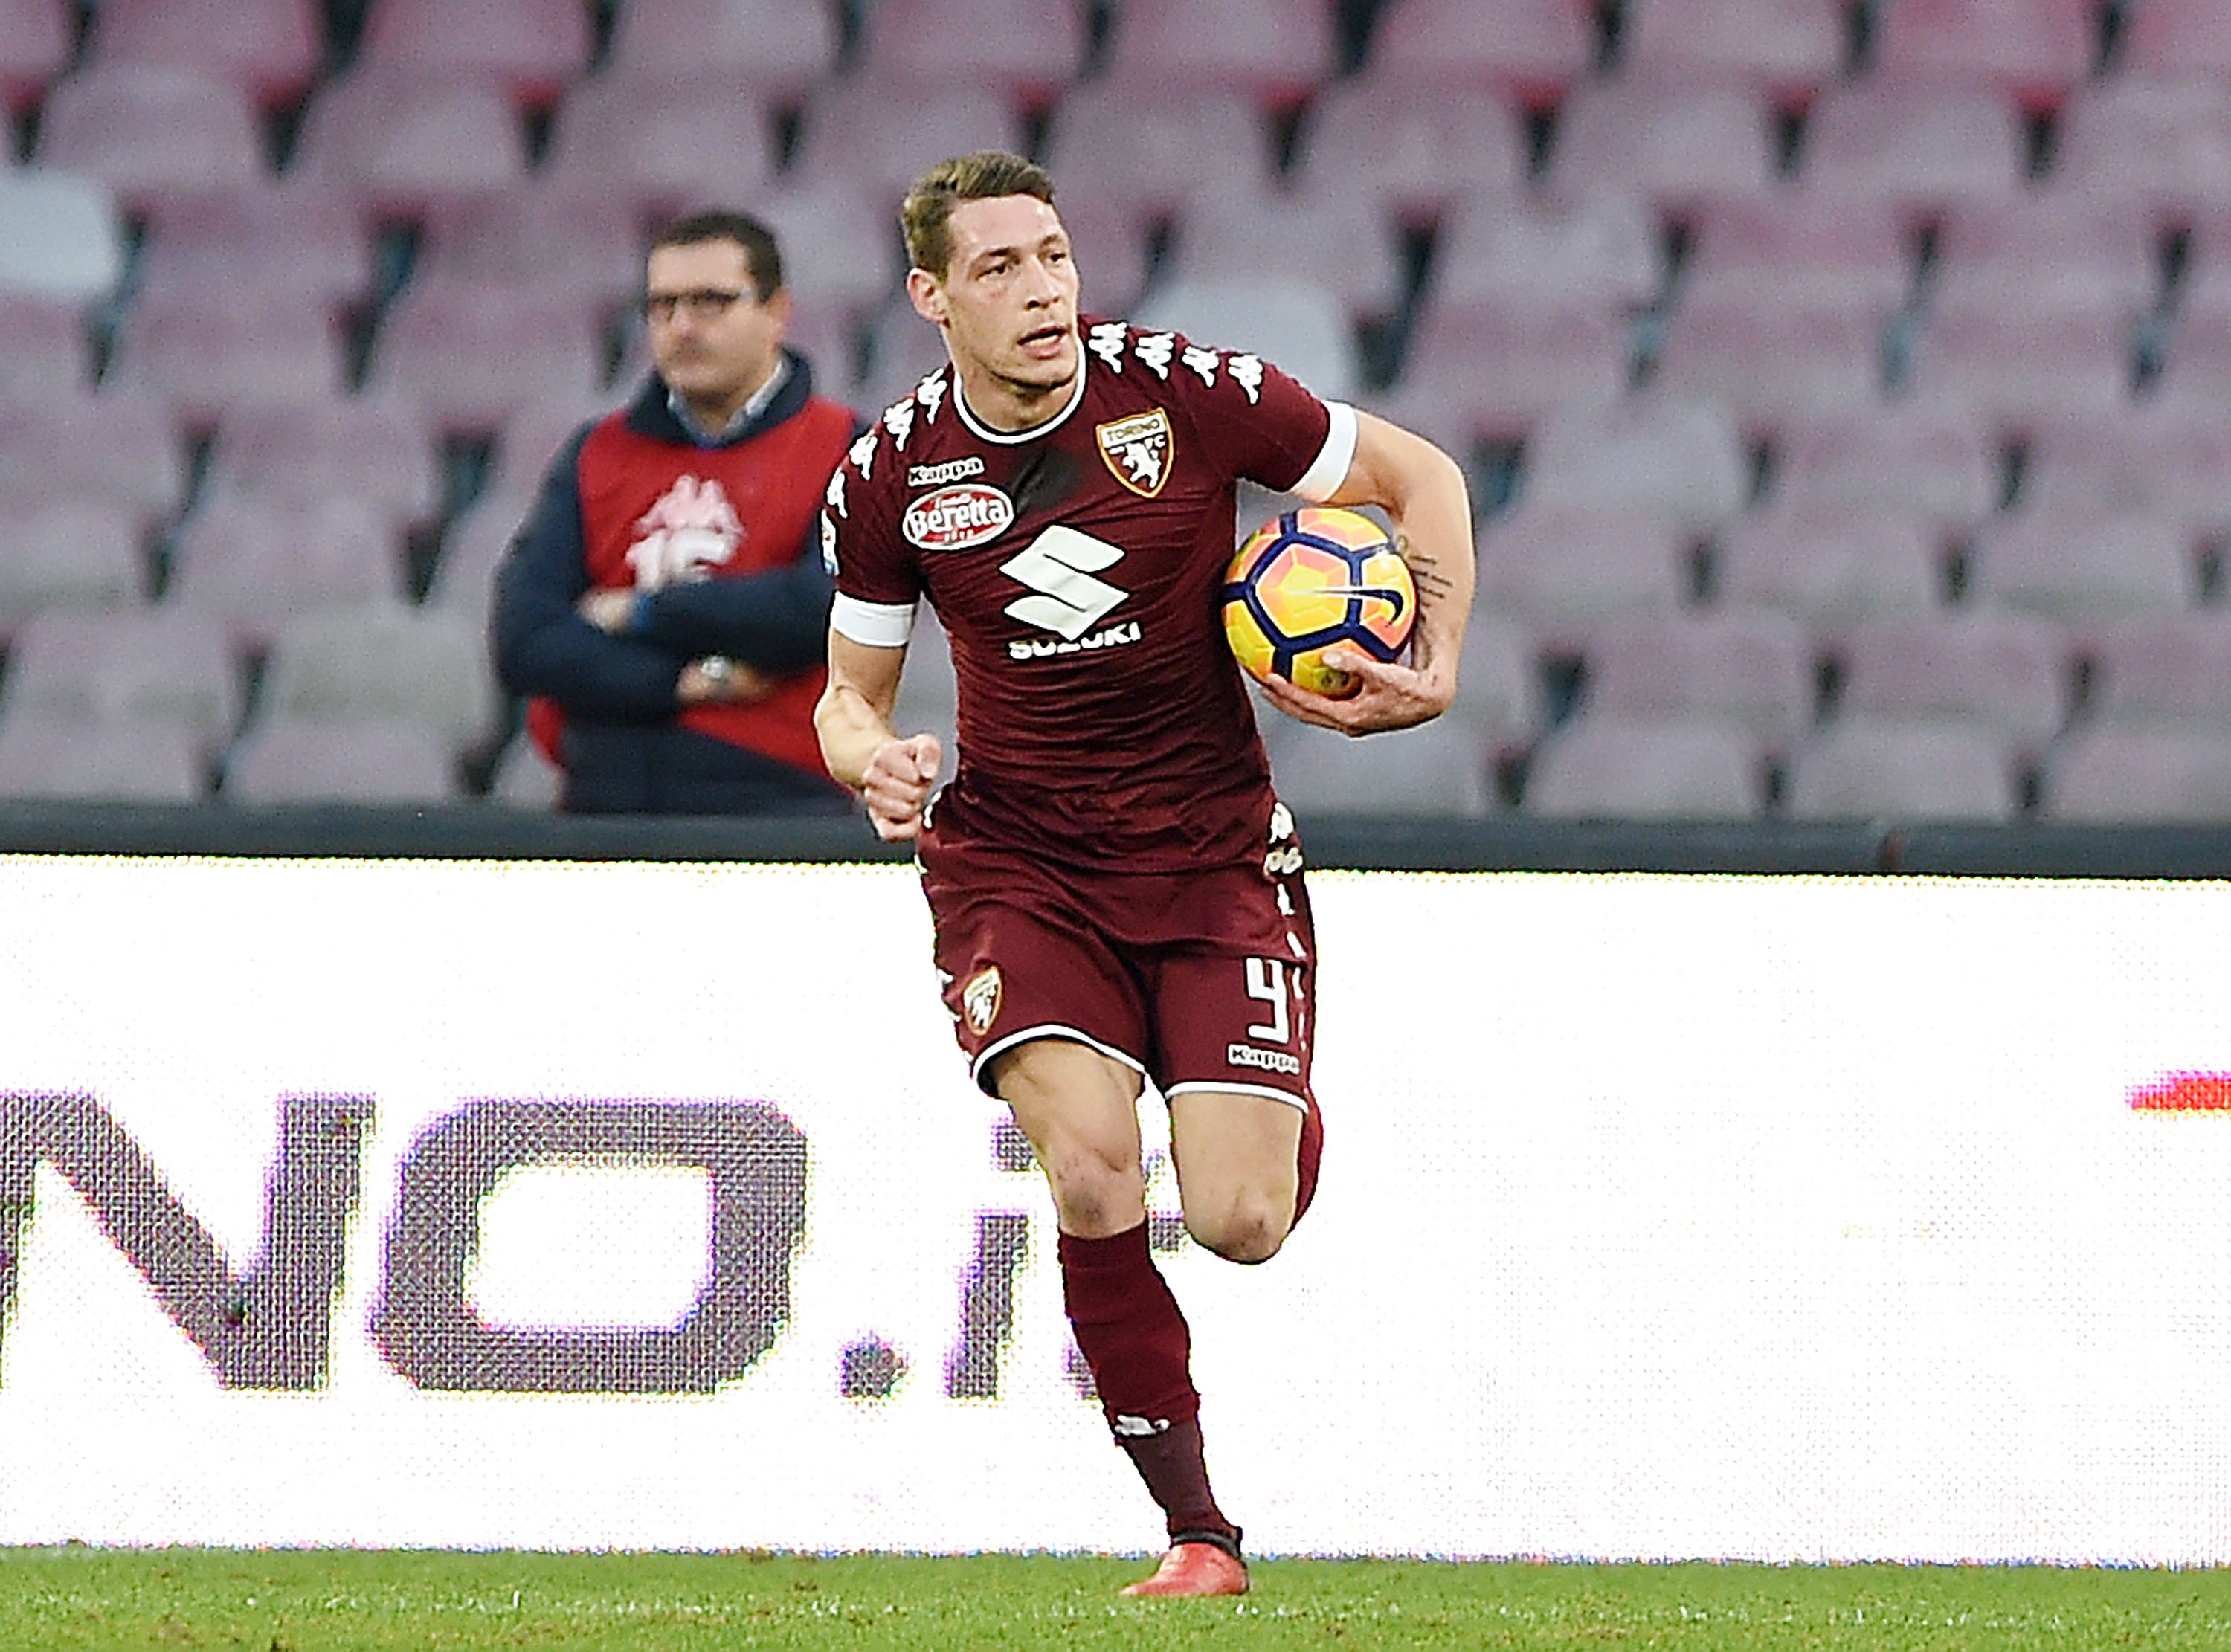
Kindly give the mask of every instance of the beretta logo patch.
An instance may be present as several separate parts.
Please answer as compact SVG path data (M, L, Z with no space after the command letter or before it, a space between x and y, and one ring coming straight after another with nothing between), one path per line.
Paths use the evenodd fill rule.
M973 483L944 487L912 502L902 515L902 532L906 539L923 550L938 551L962 549L986 543L1004 532L1014 519L1013 504L1004 493L986 484Z

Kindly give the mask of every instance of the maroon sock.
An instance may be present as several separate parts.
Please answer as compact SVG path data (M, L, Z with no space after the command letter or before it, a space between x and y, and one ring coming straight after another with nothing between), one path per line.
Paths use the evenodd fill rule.
M1225 1537L1236 1546L1238 1532L1219 1511L1209 1486L1197 1420L1199 1397L1189 1374L1189 1333L1179 1307L1153 1262L1144 1222L1122 1234L1096 1240L1063 1234L1058 1245L1068 1313L1112 1429L1167 1518L1171 1536Z

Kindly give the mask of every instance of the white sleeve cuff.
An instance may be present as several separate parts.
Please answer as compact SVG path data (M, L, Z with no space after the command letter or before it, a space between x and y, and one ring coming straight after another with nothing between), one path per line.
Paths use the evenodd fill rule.
M1351 405L1340 402L1327 402L1330 422L1326 439L1316 458L1290 491L1311 503L1320 502L1335 494L1345 481L1355 457L1358 434L1356 413Z
M905 647L909 642L916 607L915 603L884 604L867 603L837 592L833 598L831 616L831 629L851 641L865 646L884 648Z

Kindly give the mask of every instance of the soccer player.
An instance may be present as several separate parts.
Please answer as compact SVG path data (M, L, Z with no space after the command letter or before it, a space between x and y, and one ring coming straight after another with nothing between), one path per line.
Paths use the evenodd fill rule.
M1186 1322L1148 1249L1137 1102L1150 1079L1165 1096L1184 1221L1194 1241L1228 1260L1255 1264L1273 1256L1314 1194L1322 1132L1310 1081L1316 952L1294 823L1277 798L1245 688L1220 630L1218 590L1234 547L1237 479L1320 501L1376 504L1387 513L1420 593L1410 665L1337 658L1362 684L1339 701L1271 683L1265 692L1284 713L1353 736L1423 723L1450 705L1474 580L1470 506L1460 468L1431 442L1311 391L1260 358L1080 313L1078 275L1048 174L1029 160L994 151L943 161L920 178L902 208L914 308L942 332L950 362L883 413L831 478L822 531L837 587L818 729L831 772L860 794L882 838L915 841L946 1002L975 1081L1009 1106L1051 1184L1066 1309L1115 1436L1167 1516L1167 1551L1131 1595L1231 1596L1248 1588L1238 1528L1217 1506L1205 1464ZM957 772L931 801L942 756L934 734L900 732L892 719L911 622L926 598L948 633L957 687Z

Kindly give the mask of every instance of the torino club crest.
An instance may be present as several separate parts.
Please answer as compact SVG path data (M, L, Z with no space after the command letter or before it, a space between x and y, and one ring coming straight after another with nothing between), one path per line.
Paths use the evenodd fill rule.
M1167 411L1158 408L1096 426L1096 432L1102 457L1115 477L1128 490L1145 498L1154 498L1161 491L1167 476L1173 449L1173 434Z

